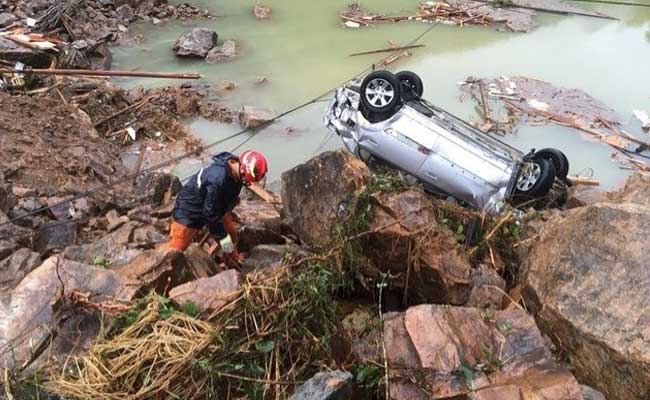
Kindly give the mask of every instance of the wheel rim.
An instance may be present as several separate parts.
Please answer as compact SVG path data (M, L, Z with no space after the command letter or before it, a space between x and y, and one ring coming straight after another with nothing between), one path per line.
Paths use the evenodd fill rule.
M522 173L518 179L516 187L519 191L526 192L530 190L537 182L541 174L541 167L536 163L527 163Z
M391 103L395 96L395 91L392 84L386 80L381 78L375 78L370 81L366 87L365 96L367 101L372 105L379 108L385 107Z

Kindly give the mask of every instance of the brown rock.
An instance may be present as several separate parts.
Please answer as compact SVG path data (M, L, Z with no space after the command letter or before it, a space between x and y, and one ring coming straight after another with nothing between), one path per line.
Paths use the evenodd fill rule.
M607 193L596 187L584 186L577 185L569 189L566 207L568 209L580 207L599 202L607 201Z
M409 308L405 313L387 315L384 325L384 335L390 372L390 398L396 400L421 400L453 398L468 393L470 399L481 400L559 399L566 400L583 400L575 377L555 362L531 316L520 310L498 311L488 316L479 309L429 305L422 305Z
M380 272L389 272L398 277L390 283L401 289L408 287L409 298L414 302L448 303L457 305L464 304L469 298L471 288L470 283L471 267L464 252L455 239L453 233L446 227L436 223L436 210L427 195L418 190L409 190L401 193L388 193L377 196L371 228L374 232L367 236L366 254L373 262Z
M288 262L294 262L309 255L305 250L294 244L278 245L269 245L265 244L254 247L247 255L242 263L244 267L250 270L257 269L262 269L274 267L285 264Z
M24 197L33 197L37 196L37 191L34 189L25 187L17 186L14 185L12 188L13 194L17 197L23 198Z
M215 274L220 270L219 266L197 243L193 243L183 252L193 273L196 278L204 278Z
M650 332L647 327L650 316L650 273L646 240L650 233L650 208L636 204L610 204L600 203L568 211L565 218L551 225L536 243L523 267L524 297L529 309L535 312L541 328L567 356L573 371L581 381L601 391L610 399L646 399L650 385Z
M282 174L282 199L285 221L304 243L317 248L326 246L331 240L330 233L333 226L345 218L356 202L355 194L369 182L371 174L365 164L344 150L322 153L306 163L297 166Z
M608 195L609 201L617 203L632 203L650 206L650 177L639 174L635 174L628 178L624 187L620 191L611 193Z
M280 215L272 205L258 198L251 197L242 199L240 203L235 210L236 217L241 226L239 229L239 244L240 250L246 251L260 244L284 244L285 240L282 235L281 219Z
M172 300L181 305L190 301L197 305L199 310L203 312L208 311L217 311L226 304L240 287L241 276L236 270L227 270L209 278L201 278L176 287L170 291L169 295Z
M126 265L117 270L124 281L136 282L141 294L145 295L148 291L153 290L160 294L167 294L171 288L175 287L189 281L192 277L188 265L187 261L182 252L161 246L159 248L143 252Z
M255 128L261 126L261 125L270 121L274 118L273 112L271 110L262 108L248 106L244 106L242 110L239 114L239 122L243 129L248 129Z
M478 268L472 270L471 275L471 285L472 287L470 296L465 306L469 307L484 308L500 309L503 302L504 295L506 288L506 283L502 277L492 268L482 263Z
M606 400L606 399L603 394L588 386L582 385L580 385L580 387L583 397L584 400Z

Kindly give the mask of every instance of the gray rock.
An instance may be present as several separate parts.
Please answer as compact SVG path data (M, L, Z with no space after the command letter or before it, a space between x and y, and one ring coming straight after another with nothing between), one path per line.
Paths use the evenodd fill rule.
M0 28L6 27L12 24L18 20L16 16L10 13L4 12L0 14Z
M77 236L77 222L66 221L64 222L55 222L44 224L39 227L34 240L34 249L42 254L44 254L52 250L61 250L75 243Z
M215 47L209 51L206 57L206 61L209 63L217 63L230 61L235 58L239 55L239 47L234 40L227 40L220 46Z
M371 173L364 163L343 150L323 153L304 164L299 165L282 174L282 199L284 211L283 217L285 222L302 241L312 247L319 248L326 247L331 241L330 233L333 226L344 219L349 209L353 207L356 200L354 194L366 185L370 181Z
M281 216L272 205L258 198L252 197L250 198L243 198L238 206L234 210L238 224L240 224L238 245L241 251L246 251L260 244L284 244L285 240L282 235Z
M567 211L563 219L549 225L536 242L523 266L524 298L529 310L535 313L540 329L549 336L567 357L572 369L580 381L597 389L611 399L641 400L647 398L650 385L650 334L648 330L650 319L650 272L646 239L650 234L650 207L630 203L616 204L599 203Z
M116 11L121 18L126 21L131 21L135 20L135 16L133 10L131 6L127 4L123 4L116 9Z
M5 258L0 261L0 302L7 303L9 299L11 291L19 284L24 277L40 264L41 259L39 254L26 248L20 248L8 257Z
M590 387L585 385L580 385L580 387L582 394L584 400L606 400L605 396L601 393Z
M18 247L17 243L15 241L11 240L0 240L0 260L3 260L14 252Z
M211 49L216 46L218 36L216 32L203 28L196 28L188 32L182 34L173 45L173 51L180 57L205 58Z
M337 370L329 372L321 372L316 374L296 390L297 391L288 400L354 400L353 376L350 373Z
M36 67L48 67L51 61L51 56L44 52L38 52L32 49L20 45L10 40L0 37L0 59L12 62L21 62L29 66Z

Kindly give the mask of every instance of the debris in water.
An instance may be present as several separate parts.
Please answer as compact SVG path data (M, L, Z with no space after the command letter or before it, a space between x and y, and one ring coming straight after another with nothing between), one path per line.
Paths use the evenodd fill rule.
M266 5L262 3L257 3L253 8L253 15L259 20L267 19L270 18L271 12L271 8Z
M646 112L641 110L634 110L633 113L636 118L642 123L642 127L645 131L646 130L650 129L650 118Z

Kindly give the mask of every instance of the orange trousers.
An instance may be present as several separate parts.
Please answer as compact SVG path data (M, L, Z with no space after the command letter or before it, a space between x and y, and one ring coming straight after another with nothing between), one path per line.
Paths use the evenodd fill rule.
M170 240L167 244L167 247L183 251L187 249L192 242L194 238L199 231L198 229L190 228L177 222L172 220L170 235Z

